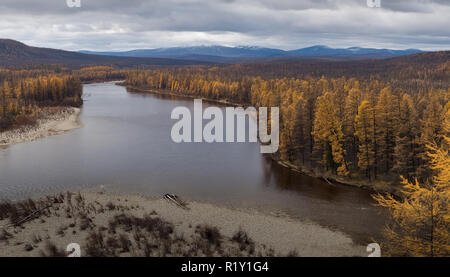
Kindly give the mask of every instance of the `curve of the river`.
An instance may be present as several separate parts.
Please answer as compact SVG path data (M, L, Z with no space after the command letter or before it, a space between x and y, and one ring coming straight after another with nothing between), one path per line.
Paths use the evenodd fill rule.
M0 198L11 200L100 185L125 193L140 193L155 197L168 192L177 194L187 199L244 209L255 209L278 215L285 215L315 222L350 234L356 241L365 242L379 235L386 218L374 205L369 192L357 188L335 185L291 171L262 156L258 143L173 143L169 135L175 121L170 118L171 110L179 105L193 108L193 100L140 93L128 93L124 87L111 83L85 84L83 97L85 101L80 117L83 127L61 135L48 137L33 142L14 145L0 151ZM204 102L204 107L211 105Z

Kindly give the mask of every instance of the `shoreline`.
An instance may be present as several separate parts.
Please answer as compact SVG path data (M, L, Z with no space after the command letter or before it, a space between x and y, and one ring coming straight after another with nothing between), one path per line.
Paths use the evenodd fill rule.
M0 147L4 147L20 143L29 142L49 136L61 134L71 130L79 128L82 126L78 119L81 109L74 107L62 107L54 111L50 109L44 109L43 114L37 120L36 124L23 126L10 130L0 132Z
M162 253L163 245L156 245L155 257L164 254L171 256L187 254L195 256L259 256L306 256L310 257L331 256L367 256L365 246L355 244L349 236L341 232L332 230L307 221L296 220L286 217L277 217L254 211L245 211L227 208L199 202L189 202L187 211L161 198L157 199L136 195L125 195L106 192L102 189L80 191L79 195L74 193L71 201L66 198L48 209L48 212L18 226L12 226L5 230L12 236L4 235L0 227L0 256L39 256L46 252L49 242L59 249L65 249L68 244L75 242L80 244L83 256L95 256L92 251L92 242L89 238L94 233L99 232L110 240L114 236L110 226L117 217L140 219L154 218L173 226L173 233L166 239L169 249ZM136 245L136 233L141 232L137 226L132 226L122 232L120 227L117 233L130 235L130 250L114 252L115 246L108 246L109 252L119 256L141 256L142 254ZM220 247L208 245L208 241L204 241L198 250L199 230L205 226L212 230L217 229ZM236 235L240 230L246 240L236 240ZM183 238L183 245L179 250L175 239ZM4 226L8 220L0 220L0 226ZM198 252L189 252L193 246ZM91 254L83 255L85 248ZM145 237L154 236L151 231ZM205 247L210 250L201 252ZM253 250L249 251L250 246Z
M299 166L292 164L291 162L280 159L271 154L270 156L273 162L294 171L314 178L321 179L329 183L330 181L334 184L353 187L369 191L374 193L391 194L401 198L401 194L397 186L387 186L381 182L371 183L366 180L345 180L339 177L339 176L323 174L317 174L311 170L307 170ZM117 85L126 87L128 89L134 90L137 92L152 93L152 94L173 96L191 99L197 98L196 96L180 94L166 90L161 90L148 88L148 89L131 86L123 82L115 84ZM225 105L238 106L245 107L249 105L235 103L224 100L208 99L209 98L198 97L204 101Z
M172 92L168 90L154 89L145 89L132 86L128 85L123 82L118 82L120 83L116 83L116 85L125 87L128 89L134 90L137 92L144 92L159 95L173 96L178 97L190 99L201 99L206 102L222 104L223 105L228 105L236 107L245 107L249 105L250 104L241 104L232 102L225 100L220 100L201 97L189 95L185 95Z
M397 197L401 197L401 193L398 188L393 186L387 187L381 183L371 183L366 180L344 180L339 177L340 176L321 174L317 174L310 170L306 170L300 166L295 165L290 162L271 156L272 161L276 162L279 165L302 174L309 176L314 178L321 179L329 183L335 184L343 186L347 186L354 187L365 190L375 193L387 194L391 194Z

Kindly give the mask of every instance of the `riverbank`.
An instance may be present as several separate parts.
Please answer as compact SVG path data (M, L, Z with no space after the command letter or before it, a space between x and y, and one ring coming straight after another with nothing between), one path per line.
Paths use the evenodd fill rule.
M128 85L122 82L119 82L115 85L123 86L130 90L138 92L145 92L159 95L172 96L190 99L201 99L206 102L214 103L236 107L245 107L249 105L250 104L241 104L232 102L225 100L213 99L196 96L183 94L178 93L167 90L155 89L148 89L140 88Z
M391 182L376 181L372 182L365 180L354 180L344 179L338 176L321 173L317 173L312 171L296 165L290 162L279 159L277 159L272 156L272 160L282 166L303 174L316 178L321 179L331 184L350 186L355 187L366 190L376 193L387 194L391 194L401 198L401 186L395 185Z
M203 203L193 202L188 203L188 210L183 209L163 199L149 198L137 195L117 195L98 189L73 194L68 193L15 205L26 211L18 216L16 209L3 205L0 210L0 256L57 256L63 254L68 244L77 242L81 247L81 256L288 256L366 256L365 246L355 244L347 235L337 231L333 231L310 222L296 220L286 217L276 217L249 210L236 210ZM19 222L29 214L42 208L42 212L29 221ZM1 228L12 221L20 224L7 227L3 232Z
M323 180L323 181L337 185L343 185L355 187L369 191L374 193L391 194L398 196L401 196L400 185L396 185L392 182L380 181L381 180L371 182L363 179L354 179L354 180L337 176L322 172L316 172L294 164L291 162L281 159L275 155L270 155L272 160L282 166L298 172L305 175ZM188 95L167 90L133 87L135 86L130 86L123 82L117 84L133 91L149 93L160 95L165 95L193 99L198 97L196 96ZM222 105L235 106L240 106L245 107L250 104L243 104L235 103L224 100L201 98L204 101L215 103Z
M37 120L35 124L22 126L11 130L0 132L0 146L6 146L19 143L28 142L48 136L60 134L76 128L80 128L82 126L77 119L82 109L73 107L60 107L56 108L43 108L40 116Z

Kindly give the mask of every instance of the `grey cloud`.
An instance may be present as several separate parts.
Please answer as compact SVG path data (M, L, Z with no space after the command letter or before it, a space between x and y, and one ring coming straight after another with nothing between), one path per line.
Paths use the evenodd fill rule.
M450 1L446 0L397 0L393 1L381 0L381 5L383 9L387 9L395 11L410 12L427 13L432 12L437 5L450 6Z
M290 49L316 44L326 44L332 46L363 46L400 48L449 49L450 45L450 1L438 0L381 0L382 9L374 9L367 7L366 0L187 0L81 0L82 8L67 8L65 0L34 1L30 0L0 0L0 37L7 37L24 41L32 44L69 49L116 50L202 44L257 45Z

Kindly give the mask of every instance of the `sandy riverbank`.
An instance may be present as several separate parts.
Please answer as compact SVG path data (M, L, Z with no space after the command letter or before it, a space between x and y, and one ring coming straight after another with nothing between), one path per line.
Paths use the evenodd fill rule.
M6 146L14 144L36 140L47 136L60 134L73 129L81 127L81 125L78 120L78 117L80 113L80 108L70 107L59 108L57 111L44 110L40 119L38 119L36 124L24 126L11 130L0 132L0 146Z
M345 234L322 227L312 223L295 220L285 217L276 217L253 211L242 211L201 203L192 202L188 204L189 210L185 210L163 199L152 199L135 195L118 195L95 191L83 191L80 195L62 196L63 200L45 200L38 205L44 206L57 201L40 216L19 226L7 226L6 233L0 229L0 256L29 256L54 255L63 251L67 245L74 242L80 244L82 255L89 256L101 255L122 256L269 256L275 255L280 256L292 255L301 256L366 256L365 246L357 245ZM11 219L2 219L0 226L8 224ZM168 225L172 231L167 233Z

